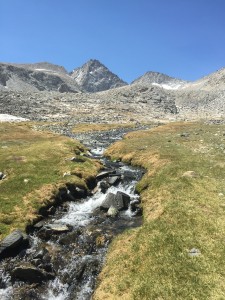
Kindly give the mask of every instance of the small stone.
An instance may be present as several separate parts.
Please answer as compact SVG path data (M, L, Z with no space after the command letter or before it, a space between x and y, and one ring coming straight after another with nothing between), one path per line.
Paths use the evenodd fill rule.
M218 196L223 197L225 195L223 193L219 193Z
M199 249L193 248L191 250L190 249L188 253L189 255L190 256L192 257L201 255L201 253Z
M182 134L181 132L180 137L189 137L190 134L185 132L183 133Z
M55 224L49 224L45 226L47 227L46 228L50 229L52 232L53 233L62 233L70 231L69 227L67 225Z
M24 179L24 183L26 184L31 180L28 179Z
M67 173L66 171L63 175L63 177L68 176L72 175L71 174L71 172L69 170Z
M2 180L6 178L6 175L2 172L0 172L0 180Z
M200 176L194 171L185 171L187 172L183 173L182 177L196 178Z
M69 160L73 162L81 163L85 162L85 159L82 157L73 157Z

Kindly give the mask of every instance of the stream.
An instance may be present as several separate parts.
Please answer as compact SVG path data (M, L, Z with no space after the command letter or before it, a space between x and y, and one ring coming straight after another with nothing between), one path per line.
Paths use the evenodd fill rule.
M135 191L135 184L142 178L143 170L128 166L119 161L112 162L103 157L103 150L116 140L121 139L126 130L117 129L101 133L92 133L73 136L89 147L92 158L101 160L106 169L97 176L97 186L85 197L80 190L80 199L74 199L64 202L60 205L52 208L52 212L29 230L28 240L30 246L22 249L13 257L6 257L0 261L0 300L86 300L91 299L94 290L97 277L101 270L109 244L114 236L122 232L126 229L141 226L142 222L142 214L139 196Z

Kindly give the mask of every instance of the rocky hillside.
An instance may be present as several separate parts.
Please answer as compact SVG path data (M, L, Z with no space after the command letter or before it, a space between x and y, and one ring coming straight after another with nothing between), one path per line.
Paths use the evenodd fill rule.
M81 67L74 70L71 74L71 76L77 83L82 89L88 92L97 92L119 87L127 85L127 83L125 82L116 75L114 74L107 68L101 63L97 60L93 60L91 59Z
M225 90L225 68L223 68L202 78L185 86L186 89L193 90L199 90L212 91Z
M162 73L149 71L150 72L147 72L142 76L133 81L132 84L137 84L146 86L153 85L157 85L165 89L177 89L182 87L189 82L183 80L174 78Z
M26 118L33 120L51 120L71 122L99 122L108 123L106 122L116 123L150 121L153 119L159 119L171 117L174 118L177 114L177 109L175 103L175 99L173 95L169 96L168 92L158 87L146 87L136 85L132 86L127 86L96 93L71 93L45 92L16 92L2 91L0 94L0 114L4 113Z
M0 66L0 90L8 89L9 90L37 92L38 91L48 91L71 92L79 92L80 88L74 80L70 76L63 67L58 66L47 63L29 64L23 64L19 65L15 64L5 64L1 63Z

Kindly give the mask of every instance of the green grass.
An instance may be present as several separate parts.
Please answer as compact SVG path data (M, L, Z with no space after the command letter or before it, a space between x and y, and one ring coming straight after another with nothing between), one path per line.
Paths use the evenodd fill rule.
M180 123L161 126L152 130L132 133L128 134L124 140L114 144L105 154L146 168L147 172L137 187L141 195L144 214L144 222L142 227L122 234L111 245L106 264L99 278L99 284L93 299L225 299L225 261L225 165L224 152L225 138L225 125L207 125L196 123ZM188 252L195 247L202 253L198 256L192 258ZM187 171L194 171L199 175L195 178L181 176ZM181 137L182 132L188 132L190 137Z
M0 237L3 237L15 228L20 228L24 230L27 224L37 218L37 211L41 206L46 205L54 201L54 196L57 192L59 187L64 185L68 182L73 182L80 186L86 186L86 180L97 173L100 165L96 162L86 158L84 163L75 163L68 160L77 153L86 151L84 147L78 142L61 136L48 133L39 132L32 130L32 124L28 123L11 124L9 123L0 123L0 171L4 172L7 176L4 180L0 181ZM63 177L64 172L69 172L74 175Z

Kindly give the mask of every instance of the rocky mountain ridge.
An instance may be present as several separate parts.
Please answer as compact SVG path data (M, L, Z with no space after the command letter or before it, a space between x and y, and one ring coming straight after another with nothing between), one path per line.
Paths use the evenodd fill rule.
M0 90L23 91L37 92L38 91L48 91L71 92L77 92L81 91L80 87L76 83L68 74L61 69L58 71L53 67L51 69L43 68L43 64L27 65L5 64L3 62L0 66Z
M34 120L73 120L73 122L136 122L166 119L179 120L190 120L204 118L224 118L225 110L225 69L222 69L194 82L187 82L156 72L148 72L129 85L122 81L97 60L91 60L82 67L69 73L62 67L43 62L35 64L0 64L0 115L5 113Z
M161 87L165 89L178 89L185 86L188 82L180 79L174 78L162 73L150 71L148 72L147 72L142 76L133 81L131 84L137 84L145 86L154 85L160 86Z
M97 60L90 60L81 67L75 69L69 74L64 67L45 62L29 64L0 63L0 90L5 89L16 91L22 91L27 92L31 91L35 92L40 91L78 92L82 91L85 92L96 92L127 85L127 83L122 80Z

